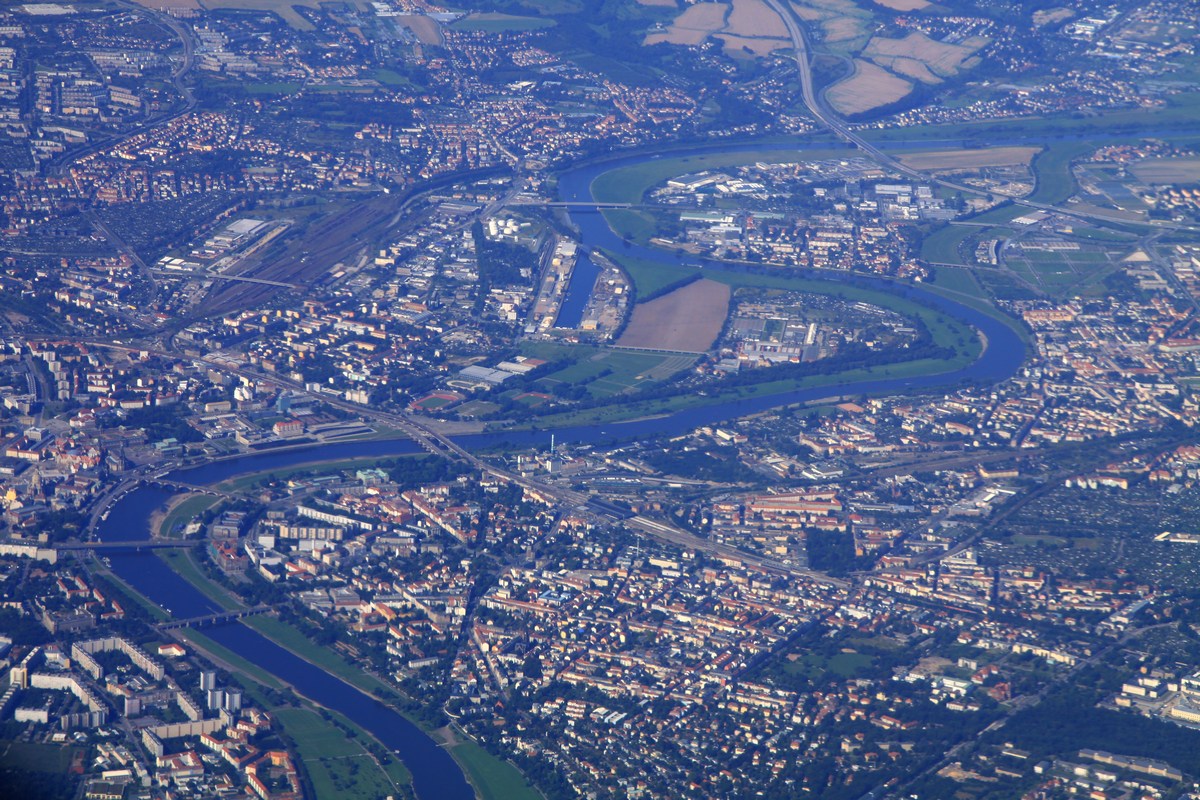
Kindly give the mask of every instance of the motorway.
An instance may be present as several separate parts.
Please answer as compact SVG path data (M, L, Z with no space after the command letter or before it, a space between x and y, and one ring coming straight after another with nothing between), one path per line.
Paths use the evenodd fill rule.
M884 166L909 177L973 195L986 196L989 191L939 178L926 172L908 167L896 158L886 153L856 132L829 107L814 87L807 38L798 18L784 0L766 0L767 4L782 18L792 42L794 57L799 73L803 102L815 119L838 136L857 147ZM1054 205L1036 202L993 190L989 194L1004 196L1021 206L1089 221L1129 224L1128 219L1096 212L1085 212L1063 209ZM1200 231L1200 227L1153 221L1149 224L1165 229Z
M582 492L519 474L481 459L444 434L438 432L406 415L379 411L326 394L309 390L301 383L279 376L249 370L229 364L227 360L201 357L192 359L216 370L261 383L273 384L282 389L303 393L330 405L400 430L425 450L441 457L460 460L487 474L510 482L553 499L571 513L601 523L609 516L592 510L587 503L600 493ZM623 520L625 525L660 541L697 550L717 558L734 559L759 569L842 588L851 584L820 573L742 551L728 545L700 538L678 527L641 516L634 516ZM148 353L168 358L177 357L177 353L93 339L72 340L95 347L131 353ZM94 530L104 512L130 488L134 479L125 481L95 507L89 529ZM213 490L195 486L192 490Z

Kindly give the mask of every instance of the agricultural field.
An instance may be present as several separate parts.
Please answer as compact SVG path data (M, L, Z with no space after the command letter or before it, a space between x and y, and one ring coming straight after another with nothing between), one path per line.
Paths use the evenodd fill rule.
M788 38L788 33L783 21L763 0L733 0L733 8L728 20L725 32L739 36Z
M320 8L318 0L200 0L200 5L209 10L228 9L264 11L274 13L289 25L298 30L307 31L314 30L314 26L295 10L295 6L316 9ZM156 8L161 5L155 0L154 4Z
M756 56L764 56L778 49L789 47L791 43L783 20L762 0L733 0L733 8L724 30L717 37L725 43L725 50L732 55L748 51Z
M935 172L963 170L991 167L1030 165L1037 154L1041 151L1040 147L1009 146L977 149L961 149L899 154L897 158L910 168Z
M732 3L698 3L687 7L666 30L649 34L644 41L645 46L664 42L681 45L699 45L712 35L724 42L725 50L732 55L751 54L755 56L764 56L790 44L783 20L762 0L732 0ZM674 6L675 2L667 2L663 5Z
M654 300L637 306L628 326L618 342L618 346L696 353L706 352L718 338L728 312L731 293L729 285L701 279Z
M826 93L827 101L841 114L851 116L869 111L897 102L907 96L913 90L913 84L868 61L854 58L854 70L852 75L839 81L829 88Z
M133 0L139 4L148 8L170 12L193 10L199 9L201 6L197 0Z
M676 18L665 32L648 34L644 42L645 46L664 42L679 45L699 45L711 35L723 29L726 24L726 19L731 7L725 3L705 3L690 5L680 16Z
M976 38L968 39L962 44L950 44L937 41L920 32L913 32L900 40L878 36L872 38L861 55L870 59L878 65L930 84L935 84L975 65L972 59L975 53L988 43L986 39Z
M919 10L929 6L928 0L873 0L879 5L895 11L906 12Z
M428 16L418 15L402 15L396 19L410 30L423 45L442 45L441 31L437 22Z
M1144 183L1156 185L1167 184L1191 184L1200 183L1200 158L1168 158L1146 159L1133 164L1130 169L1136 177Z
M1032 13L1032 22L1035 27L1041 27L1070 19L1076 13L1070 9L1064 8L1058 8L1046 10L1037 10Z
M805 21L816 22L819 28L819 39L822 44L841 53L858 53L869 39L870 33L869 29L873 16L872 10L860 7L850 0L793 0L792 6L798 16Z

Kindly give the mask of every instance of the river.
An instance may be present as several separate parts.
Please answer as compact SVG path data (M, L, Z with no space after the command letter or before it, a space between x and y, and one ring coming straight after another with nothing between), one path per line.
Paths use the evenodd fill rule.
M970 323L982 332L989 344L979 359L969 366L946 374L866 381L793 391L678 411L658 418L615 423L561 427L553 431L560 443L602 443L610 440L678 434L698 427L783 405L849 394L901 393L949 386L965 380L998 381L1015 373L1024 358L1024 345L1013 330L987 315L919 287L854 275L854 281L915 299ZM413 776L414 788L420 800L471 800L475 796L461 769L445 750L404 717L280 647L238 622L205 628L205 635L292 685L306 697L342 713L397 752ZM298 450L259 454L175 471L172 478L198 485L213 484L240 474L284 468L314 461L355 457L403 455L419 451L410 440L337 443ZM181 619L221 610L151 553L117 553L110 555L113 571L140 593ZM173 492L145 486L126 495L115 504L97 532L103 541L139 541L150 536L150 514L169 500ZM599 212L572 212L586 248L604 248L674 265L673 256L653 249L626 245L612 232ZM592 181L602 172L648 160L654 156L641 155L575 168L560 176L559 189L563 200L590 200ZM471 450L502 442L517 444L548 444L551 431L519 431L456 436L458 444ZM822 276L835 283L851 278L835 274ZM717 262L702 262L707 269L726 269ZM716 152L712 147L693 152Z

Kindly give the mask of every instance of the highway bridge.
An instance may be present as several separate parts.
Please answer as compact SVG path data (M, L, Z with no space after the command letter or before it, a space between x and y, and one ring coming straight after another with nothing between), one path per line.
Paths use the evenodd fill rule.
M802 100L814 118L839 137L855 146L885 167L914 179L928 182L969 194L980 196L990 193L1007 198L1017 205L1079 219L1115 223L1128 223L1128 219L1118 214L1109 214L1102 211L1083 211L1030 200L1017 195L993 189L989 190L938 177L926 171L909 167L896 158L884 152L850 127L825 101L821 93L814 86L807 39L799 17L783 0L766 0L767 4L782 18L792 43L793 57L798 69ZM1173 230L1200 230L1198 226L1154 220L1150 224Z
M248 616L264 613L272 610L272 606L260 605L254 607L237 610L226 611L205 615L181 619L173 619L167 622L160 623L154 627L162 631L216 624L238 620Z
M197 359L218 370L314 396L331 405L385 424L400 430L426 451L444 458L459 459L484 472L556 500L565 507L580 512L611 518L623 516L614 509L599 513L587 503L594 495L524 476L480 459L449 437L430 428L409 416L381 411L312 391L300 383L276 374L266 374L209 357ZM815 571L777 561L768 557L751 555L730 546L702 538L672 525L638 516L624 519L624 524L661 541L706 552L715 557L731 558L767 571L813 580L835 586L847 586L844 582ZM90 339L76 340L111 349L172 355L155 349ZM192 546L193 543L154 543L143 542L117 545L137 549L148 547ZM191 490L214 492L210 487L191 487ZM172 485L189 486L168 481Z
M518 198L511 202L509 206L534 206L548 208L574 208L603 210L604 209L627 209L645 207L650 206L641 206L630 203L593 201L545 201L538 199L524 199Z
M136 551L162 549L189 549L196 546L197 540L137 540L133 541L87 542L67 542L55 545L51 548L59 552L82 551L93 550L99 552L117 550L132 550Z
M145 485L159 488L172 489L186 492L202 494L230 499L236 499L236 495L221 491L210 486L192 484L180 481L161 478L149 478L144 481Z

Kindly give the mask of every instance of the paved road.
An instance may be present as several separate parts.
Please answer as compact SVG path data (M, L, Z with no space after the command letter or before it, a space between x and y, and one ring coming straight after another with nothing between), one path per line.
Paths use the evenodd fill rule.
M1099 212L1083 212L1065 209L1054 205L1036 202L993 190L989 191L943 179L909 167L880 149L855 131L830 108L814 87L807 40L799 19L783 0L766 0L769 6L783 19L793 46L794 57L799 73L803 102L816 120L843 139L851 143L883 165L909 177L973 195L997 195L1006 197L1021 206L1068 216L1083 220L1129 224L1129 219ZM1161 228L1200 231L1200 226L1171 224L1151 220L1150 225Z
M277 375L271 375L230 365L227 361L201 357L191 360L202 362L214 369L311 396L325 403L400 430L428 452L444 457L459 459L487 474L498 477L551 498L580 516L600 521L602 517L588 507L588 501L599 494L578 491L525 476L480 459L447 436L406 415L379 411L329 395L308 390L303 384ZM625 525L641 531L658 540L694 549L716 557L736 559L758 568L839 587L846 587L850 584L821 573L744 552L724 544L700 538L687 531L660 521L636 516L623 521ZM90 346L127 352L143 352L166 357L177 357L177 353L95 339L69 339ZM93 516L93 525L98 521L99 509L108 507L109 503L101 502ZM56 342L70 338L55 337Z
M195 63L195 40L189 27L179 20L136 3L117 0L118 5L136 13L149 16L156 22L167 28L180 40L183 50L182 57L172 73L171 82L184 101L184 105L174 113L149 118L140 124L120 134L98 138L83 149L70 150L48 163L51 168L60 168L67 163L97 152L118 142L147 131L185 115L196 107L197 103L192 90L183 82Z

